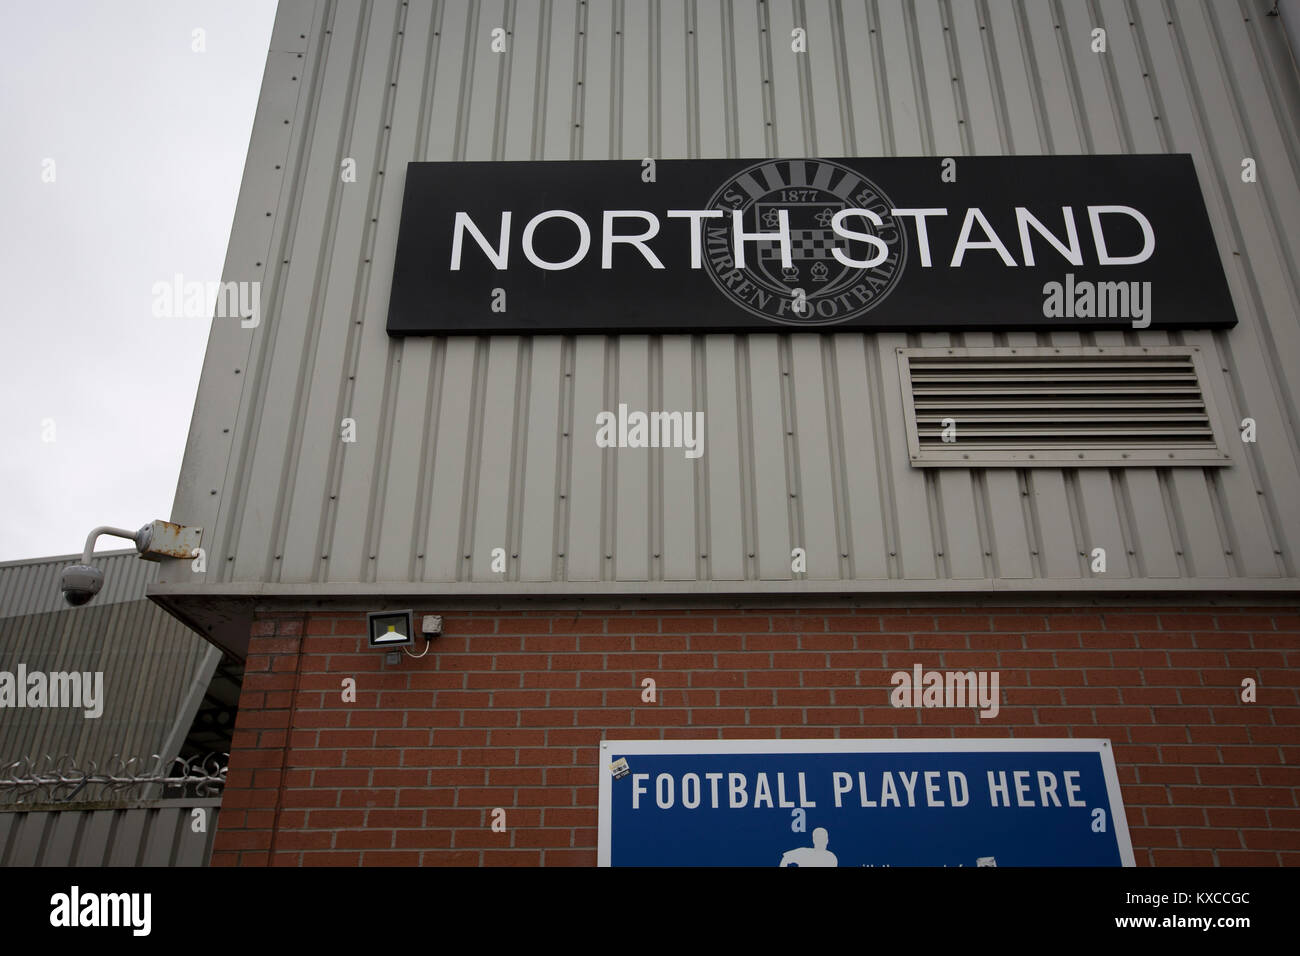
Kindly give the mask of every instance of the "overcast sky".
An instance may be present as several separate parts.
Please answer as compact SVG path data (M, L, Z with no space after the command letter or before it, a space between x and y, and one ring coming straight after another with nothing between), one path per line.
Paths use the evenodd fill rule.
M0 561L79 552L90 529L103 523L129 529L169 517L212 318L153 318L151 290L155 282L220 280L276 6L274 0L58 0L49 4L6 4L0 41L0 281L5 307L0 314L0 402L6 427L0 463ZM128 548L130 542L104 537L97 550ZM193 52L195 29L202 29L205 52Z

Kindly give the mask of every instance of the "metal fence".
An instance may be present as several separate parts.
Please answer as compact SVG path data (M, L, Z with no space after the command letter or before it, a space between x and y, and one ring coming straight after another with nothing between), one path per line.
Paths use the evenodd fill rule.
M66 866L87 867L110 866L148 866L169 867L206 866L210 858L221 801L218 797L175 800L153 800L125 804L78 804L70 809L52 803L0 809L0 866Z
M114 757L100 766L91 760L81 764L67 756L18 759L0 764L0 794L10 806L0 808L0 866L205 866L210 859L226 772L227 754L209 754L188 759Z

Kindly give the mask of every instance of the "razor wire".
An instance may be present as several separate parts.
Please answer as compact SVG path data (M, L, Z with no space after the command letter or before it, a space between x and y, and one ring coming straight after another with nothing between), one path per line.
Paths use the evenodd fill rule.
M0 803L9 804L85 802L98 801L120 801L158 797L211 797L220 795L225 784L229 754L216 752L186 758L178 756L169 761L156 754L146 758L114 755L101 765L96 760L86 760L82 766L70 755L53 756L46 753L39 758L23 757L0 764Z

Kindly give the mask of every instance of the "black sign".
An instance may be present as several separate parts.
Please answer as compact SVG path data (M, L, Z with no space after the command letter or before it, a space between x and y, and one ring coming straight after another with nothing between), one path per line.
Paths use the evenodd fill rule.
M1092 156L430 163L409 163L387 326L390 335L514 333L1024 329L1231 328L1237 320L1192 161L1188 155L1096 155Z

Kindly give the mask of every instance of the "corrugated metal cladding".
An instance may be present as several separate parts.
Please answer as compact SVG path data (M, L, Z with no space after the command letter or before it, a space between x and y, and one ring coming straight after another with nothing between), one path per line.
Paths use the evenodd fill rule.
M93 563L105 571L104 587L91 604L73 609L64 604L58 585L60 569L81 555L0 564L0 669L15 674L20 663L30 672L103 672L103 708L100 717L86 718L84 708L6 708L0 712L0 766L23 758L68 757L83 770L92 759L103 771L114 755L146 759L158 753L168 760L179 751L221 655L186 626L143 596L146 588L156 576L158 564L140 559L134 550L93 555ZM12 795L0 788L0 803L11 802Z
M175 562L152 593L262 594L853 591L1296 586L1300 522L1296 397L1300 387L1300 159L1298 75L1270 0L1223 2L992 0L582 0L342 3L283 0L278 14L224 278L262 281L263 321L254 331L220 318L214 323L172 519L205 527L206 575ZM391 339L384 331L407 161L620 158L776 157L1187 152L1194 158L1241 323L1228 333L1189 332L556 336ZM1206 351L1218 426L1233 438L1231 467L913 469L909 467L896 348L948 346L1190 345ZM594 442L596 412L627 406L705 411L706 453L598 450ZM807 574L791 585L793 547L807 549ZM1259 442L1240 443L1240 420L1256 419ZM790 52L793 27L807 29L808 54ZM1087 554L1106 548L1107 573L1092 574ZM508 53L489 51L495 26L506 28ZM1257 161L1258 183L1241 182L1242 158ZM339 441L342 418L356 419L356 443ZM340 162L356 159L358 182L341 183ZM1091 52L1093 28L1107 30L1107 53ZM508 572L491 572L494 547L506 549Z
M221 801L215 798L192 799L138 802L128 807L81 808L67 809L45 806L28 810L0 810L0 866L154 866L179 867L208 865ZM206 832L194 833L192 812L195 807L206 809Z
M59 585L62 569L70 564L81 563L81 553L44 558L0 563L0 618L5 618L71 610L63 598ZM157 577L158 563L141 559L137 551L132 549L93 553L92 563L105 572L102 588L93 600L94 607L141 600L147 588Z

